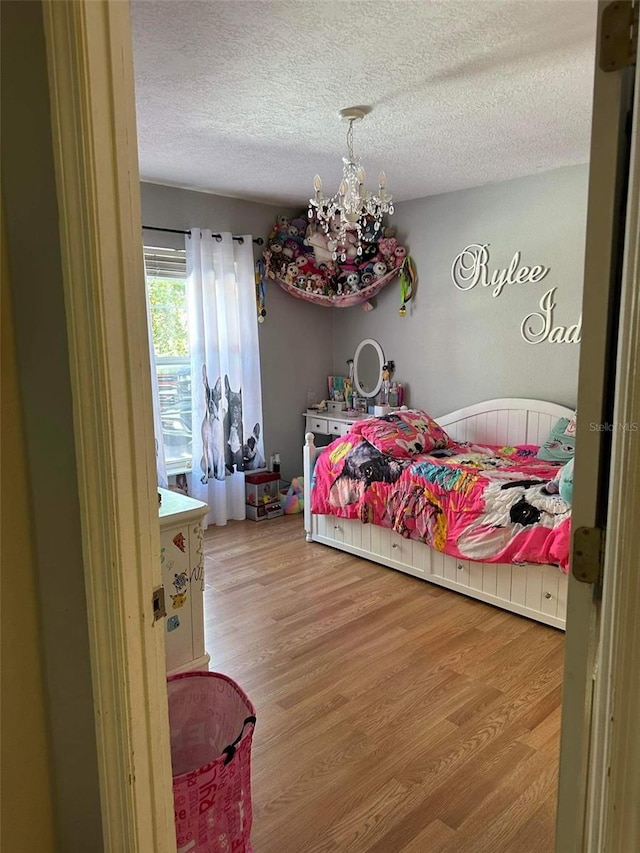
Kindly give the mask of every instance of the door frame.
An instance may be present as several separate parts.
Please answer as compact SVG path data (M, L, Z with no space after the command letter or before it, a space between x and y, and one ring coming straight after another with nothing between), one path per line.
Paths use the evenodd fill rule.
M640 342L640 66L636 66L626 221L626 237L624 250L614 412L613 423L624 427L613 432L609 498L609 520L605 552L600 645L594 681L594 715L590 745L584 847L587 852L632 850L640 848L640 823L637 816L640 799L640 739L637 735L640 706L640 623L637 618L640 599L640 577L638 556L640 550L640 381L638 377Z
M43 0L67 329L71 377L91 665L105 851L116 853L168 853L176 850L171 777L163 620L154 624L152 590L161 584L158 506L143 265L132 51L129 3L104 0Z
M175 847L162 621L154 626L150 591L160 583L159 544L149 358L144 295L131 30L128 3L105 0L42 0L45 22L64 275L84 551L105 850L115 853L170 853ZM592 715L596 724L580 747L579 760L565 759L560 787L574 795L568 812L562 802L559 817L570 846L557 845L559 853L583 849L584 828L594 815L627 814L626 828L614 820L601 822L606 834L598 836L590 824L586 835L597 840L593 850L633 849L610 845L617 831L634 832L633 808L640 785L640 763L632 735L640 712L640 691L633 692L640 668L636 615L640 578L635 570L640 546L640 532L633 525L636 506L628 497L638 482L638 434L621 433L613 443L610 528L607 562L612 570L607 576L603 613L616 614L608 623L606 678L601 675ZM633 368L640 363L638 295L629 284L628 299L622 306L616 418L640 421L640 397ZM568 642L589 641L592 619L579 618L590 603L589 588L571 583ZM565 700L572 700L582 726L585 696L590 696L593 671L589 666L578 668L565 687ZM618 727L610 727L603 762L588 764L589 739L608 724L605 709L615 690ZM631 235L627 282L638 273L637 193L636 232ZM611 779L598 798L592 782L606 765L611 768ZM580 451L591 443L584 427ZM614 532L620 532L614 553L611 543ZM563 739L566 750L568 720Z
M637 849L638 825L634 823L640 783L640 761L633 765L628 758L640 755L631 742L640 711L638 632L636 625L640 587L637 568L640 532L633 524L640 513L640 431L640 397L636 369L640 362L640 317L638 303L638 187L632 184L638 181L638 86L635 91L635 118L630 149L627 137L634 72L632 68L603 71L596 57L583 298L583 338L581 346L578 397L578 427L572 526L606 527L602 589L570 578L569 584L556 845L558 853L587 853ZM613 4L599 0L596 52L601 47L603 11ZM626 167L631 153L631 176ZM606 426L628 424L628 429Z

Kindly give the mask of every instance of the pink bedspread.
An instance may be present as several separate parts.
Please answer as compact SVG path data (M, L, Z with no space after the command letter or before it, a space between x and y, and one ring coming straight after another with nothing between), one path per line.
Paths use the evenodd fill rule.
M435 549L453 556L482 562L555 564L568 571L570 533L570 507L560 498L554 478L561 466L535 458L538 448L533 446L505 447L459 444L407 459L395 459L382 453L360 435L348 434L331 443L317 458L312 485L312 512L319 514L330 514L385 526L404 536L423 541Z

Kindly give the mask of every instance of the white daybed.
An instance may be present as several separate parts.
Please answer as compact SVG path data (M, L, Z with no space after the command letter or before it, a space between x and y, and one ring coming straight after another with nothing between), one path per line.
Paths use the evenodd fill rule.
M533 564L504 564L475 562L445 555L416 540L406 539L389 529L329 515L316 515L311 512L311 485L313 468L318 450L315 446L313 433L306 433L304 450L304 519L307 542L315 541L385 565L499 607L561 629L565 627L568 578L557 566ZM470 406L435 419L453 439L500 446L544 443L554 422L561 417L571 418L575 413L570 409L550 402L522 399L495 399Z

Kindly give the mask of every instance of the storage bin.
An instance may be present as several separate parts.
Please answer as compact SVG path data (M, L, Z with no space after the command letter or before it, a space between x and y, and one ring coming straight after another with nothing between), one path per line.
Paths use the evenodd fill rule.
M254 706L239 685L227 676L217 672L189 672L171 676L167 678L177 853L252 853L250 838L252 822L251 782L251 746L256 719Z
M257 505L267 503L277 502L279 500L280 478L279 473L273 472L260 472L262 473L245 474L245 499L247 504Z
M246 518L256 521L261 521L284 515L284 512L279 501L271 503L263 503L256 505L246 504Z

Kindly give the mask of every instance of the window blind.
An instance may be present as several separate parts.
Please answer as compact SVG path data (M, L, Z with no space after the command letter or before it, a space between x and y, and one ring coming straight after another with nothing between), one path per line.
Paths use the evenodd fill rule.
M186 266L186 253L184 249L176 249L156 247L150 247L144 246L144 252L145 266L147 275L162 278L173 278L182 279L186 278L187 273Z

